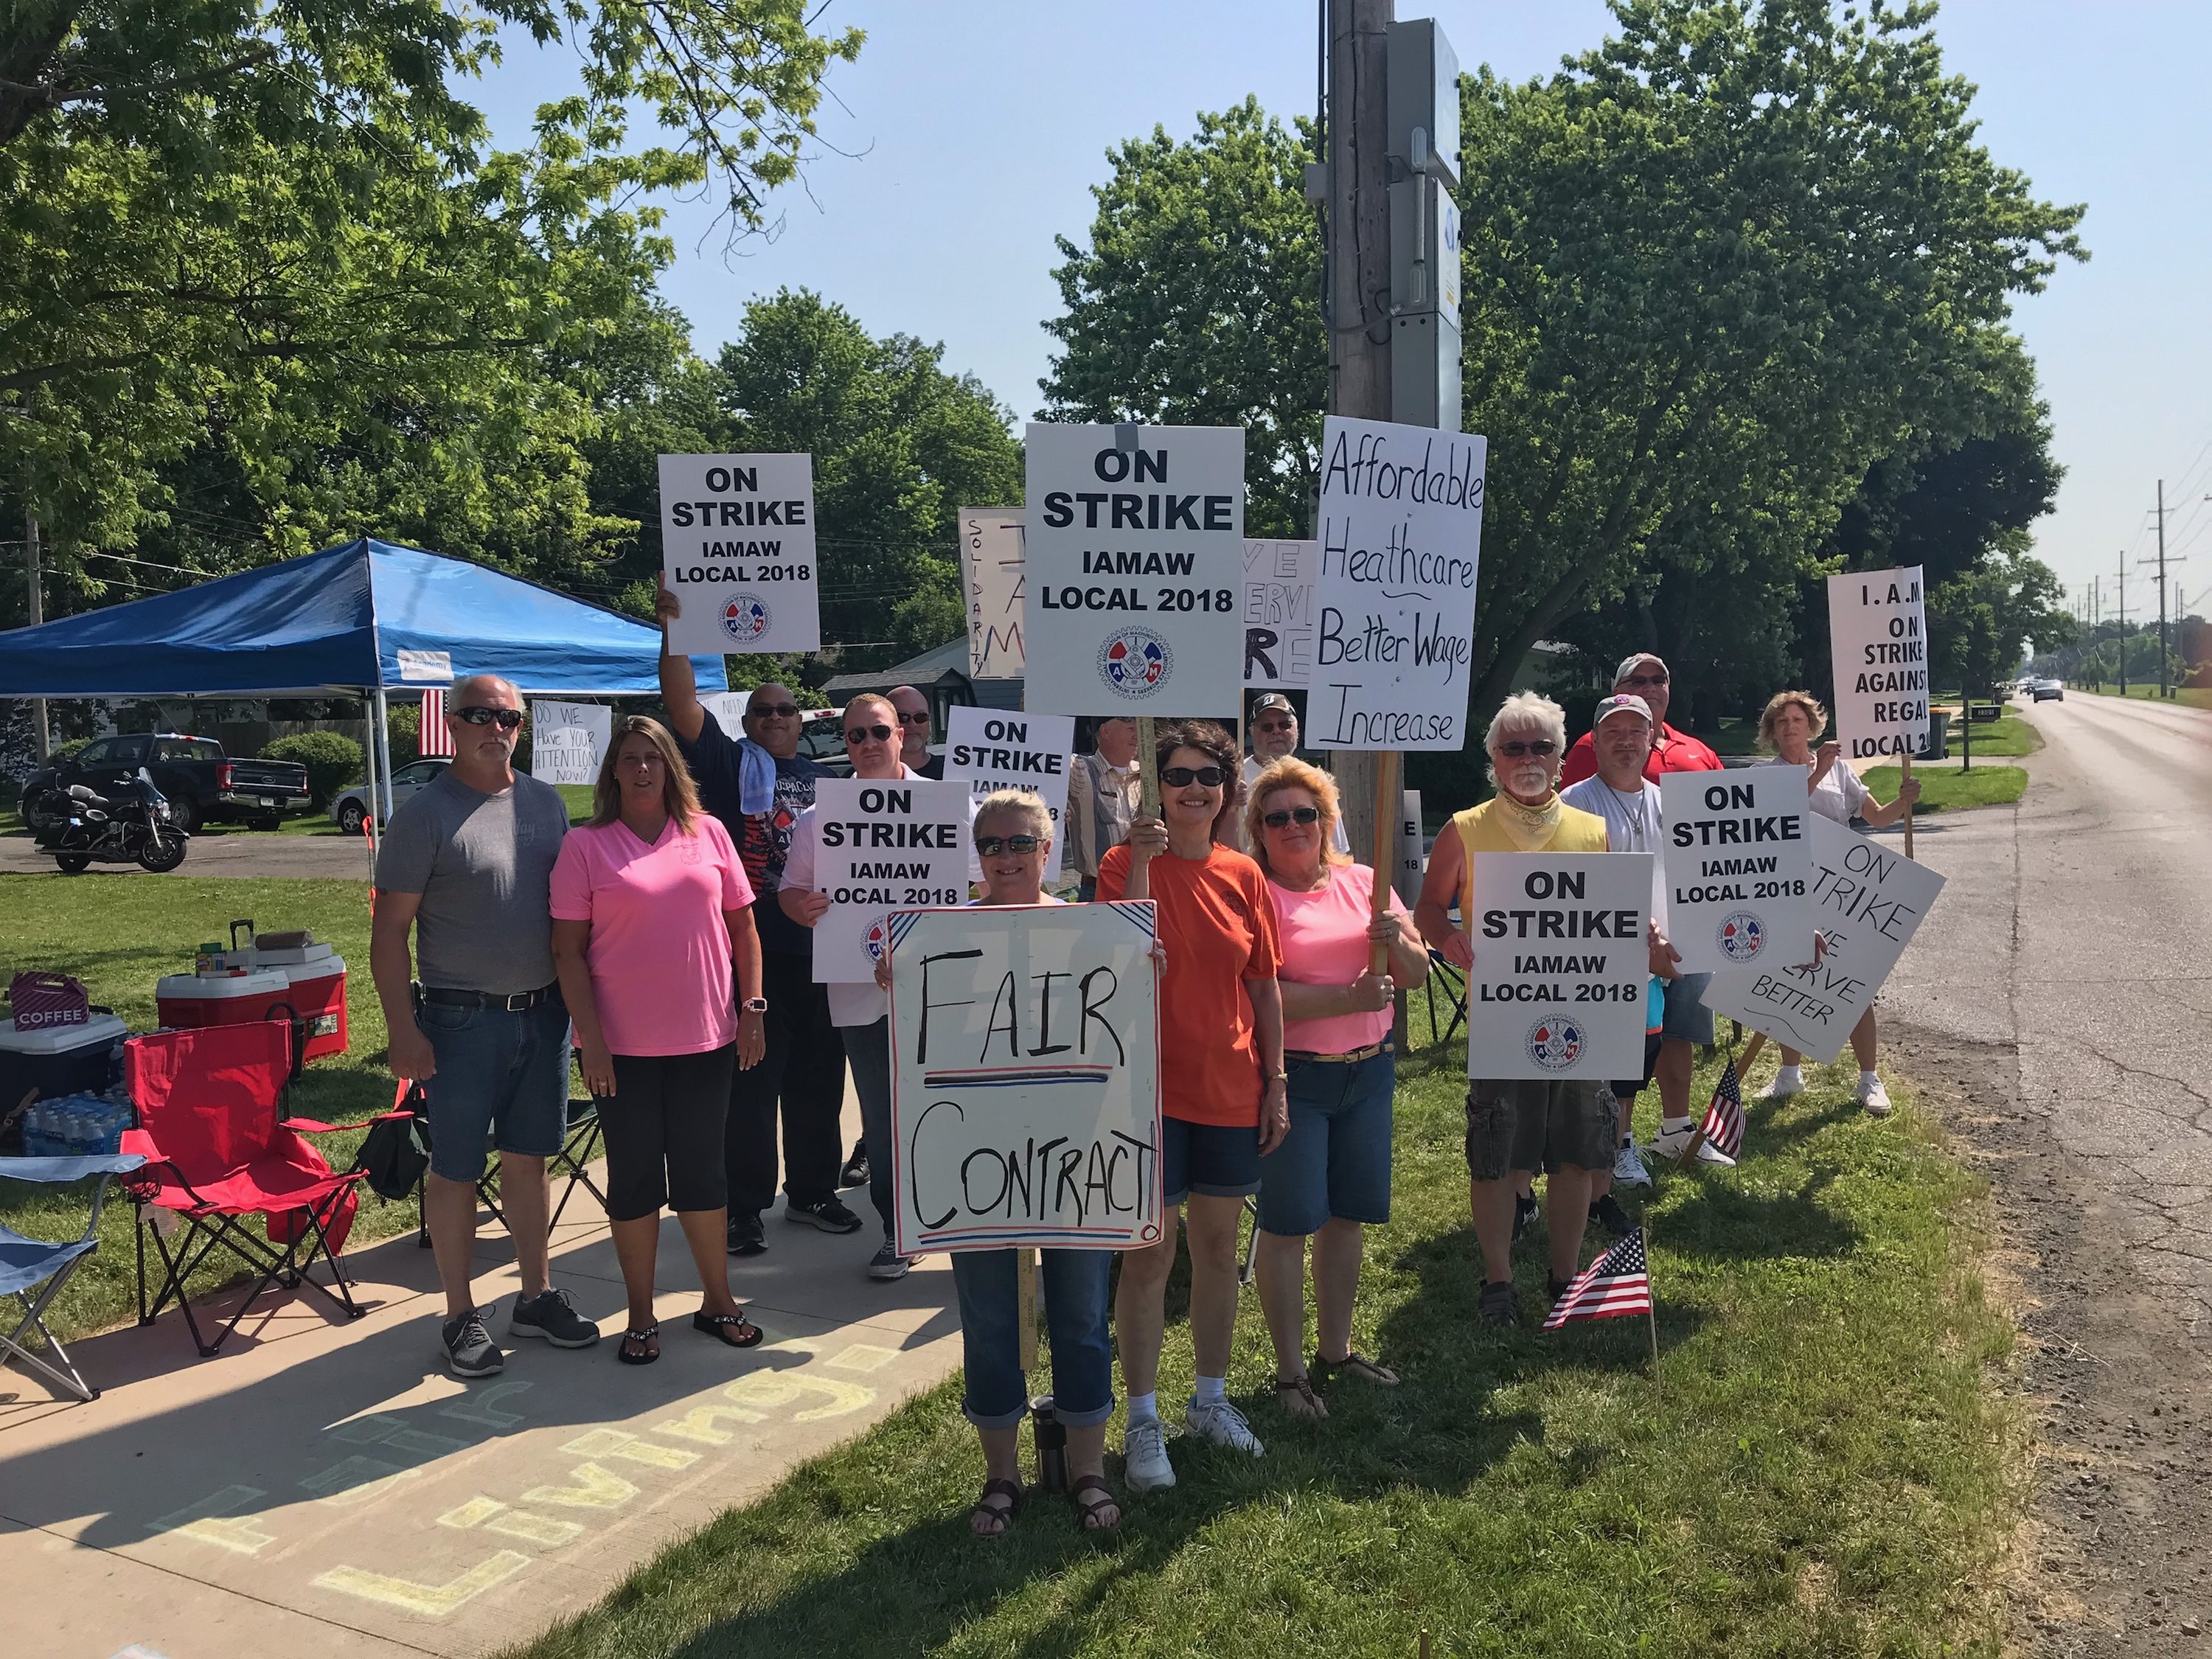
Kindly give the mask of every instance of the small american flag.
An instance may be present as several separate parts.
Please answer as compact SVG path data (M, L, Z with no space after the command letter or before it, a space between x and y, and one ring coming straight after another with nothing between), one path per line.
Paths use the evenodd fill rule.
M444 694L442 690L430 690L422 693L422 708L418 734L417 752L420 757L454 757L455 750L451 733L445 719Z
M1737 1156L1742 1142L1746 1122L1740 1079L1731 1054L1711 1100L1700 1129L1705 1140L1731 1158Z
M1644 1228L1634 1229L1571 1281L1543 1321L1542 1329L1553 1331L1571 1322L1650 1314L1652 1307Z

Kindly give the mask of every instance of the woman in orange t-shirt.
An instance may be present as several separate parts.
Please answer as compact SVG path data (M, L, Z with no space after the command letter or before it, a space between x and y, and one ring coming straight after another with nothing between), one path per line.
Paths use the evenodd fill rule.
M1252 859L1214 839L1239 775L1237 750L1228 732L1214 722L1195 721L1162 730L1157 743L1164 818L1137 819L1125 844L1107 853L1099 867L1098 898L1154 901L1166 957L1160 1000L1163 1185L1168 1220L1159 1243L1125 1253L1115 1314L1129 1404L1124 1447L1128 1485L1139 1491L1173 1486L1155 1394L1164 1328L1164 1292L1177 1249L1173 1212L1185 1206L1192 1269L1189 1305L1197 1386L1184 1419L1189 1434L1257 1455L1263 1448L1224 1391L1237 1301L1237 1238L1243 1199L1260 1188L1259 1158L1281 1141L1288 1125L1276 923L1264 876Z

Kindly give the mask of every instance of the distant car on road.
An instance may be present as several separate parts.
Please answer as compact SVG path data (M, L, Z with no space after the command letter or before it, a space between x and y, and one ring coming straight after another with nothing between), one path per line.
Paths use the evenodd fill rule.
M395 809L439 776L450 763L449 757L426 757L395 769L392 778L392 800ZM364 782L341 793L331 803L330 816L348 836L360 836L368 815L368 789Z
M2063 683L2055 679L2042 679L2033 683L2031 699L2035 702L2049 700L2063 701L2064 690Z

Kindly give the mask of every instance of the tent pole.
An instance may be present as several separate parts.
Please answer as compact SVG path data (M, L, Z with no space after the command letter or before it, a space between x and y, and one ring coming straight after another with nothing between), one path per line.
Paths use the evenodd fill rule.
M387 823L393 810L391 786L392 765L388 738L388 713L385 689L380 684L374 690L375 729L373 736L380 758L380 817Z
M374 727L375 712L374 698L365 696L362 700L364 714L365 804L368 830L367 840L372 863L372 880L379 840L378 813L380 765Z

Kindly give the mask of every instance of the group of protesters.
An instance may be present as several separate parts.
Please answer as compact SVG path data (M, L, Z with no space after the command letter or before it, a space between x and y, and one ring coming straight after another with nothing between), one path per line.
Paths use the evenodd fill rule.
M372 962L396 1073L424 1085L432 1147L423 1207L446 1299L441 1349L456 1376L494 1375L506 1359L471 1292L477 1185L493 1149L522 1283L506 1332L580 1349L600 1334L550 1279L546 1170L565 1141L571 1045L605 1138L607 1210L629 1306L617 1358L640 1366L659 1358L654 1261L663 1208L673 1209L702 1285L694 1330L738 1349L763 1340L731 1291L726 1258L763 1252L781 1157L784 1218L836 1235L863 1226L838 1192L865 1183L884 1231L868 1274L902 1277L890 1182L890 958L866 982L817 983L811 933L830 903L816 887L819 765L799 754L805 714L785 685L753 688L736 738L702 704L687 658L663 651L664 724L638 714L615 720L587 823L573 830L558 792L512 769L525 711L515 686L488 674L460 681L447 700L453 763L394 816L380 847ZM1070 1249L1041 1252L1055 1419L1066 1429L1071 1500L1085 1529L1120 1524L1103 1463L1117 1347L1127 1398L1123 1478L1138 1492L1175 1484L1157 1392L1170 1273L1187 1249L1194 1388L1181 1419L1187 1437L1258 1456L1263 1445L1227 1391L1243 1210L1256 1205L1255 1273L1285 1415L1321 1419L1337 1379L1389 1389L1397 1375L1351 1345L1364 1231L1390 1218L1395 996L1424 981L1434 955L1468 970L1474 858L1486 852L1659 851L1662 773L1719 768L1712 750L1668 725L1666 665L1644 653L1623 662L1588 732L1569 748L1560 707L1529 692L1508 697L1485 734L1495 794L1439 834L1412 914L1349 854L1334 780L1298 757L1296 710L1278 693L1254 704L1250 758L1212 721L1164 724L1157 737L1158 815L1145 811L1134 721L1107 719L1071 769L1066 848L1079 899L1153 902L1160 966L1162 1236L1124 1253ZM1637 1094L1659 1085L1658 1157L1731 1162L1695 1133L1688 1100L1695 1049L1715 1036L1698 976L1677 974L1655 876L1644 1075L1619 1082L1472 1080L1464 1139L1487 1322L1519 1322L1510 1251L1534 1217L1534 1175L1547 1173L1552 1296L1576 1274L1586 1226L1628 1227L1612 1188L1651 1180L1629 1127ZM1012 1250L952 1254L966 1363L964 1411L981 1437L988 1478L969 1519L978 1536L1003 1533L1024 1502L1015 1432L1029 1407ZM976 803L970 824L981 906L1042 904L1056 825L1036 794L1009 789ZM1778 760L1808 767L1811 809L1881 823L1905 806L1877 805L1821 738L1826 716L1807 693L1781 693L1760 723ZM846 703L841 733L856 778L928 775L928 700L902 687ZM1870 1013L1854 1036L1866 1109L1886 1113ZM861 1144L844 1157L840 1125L847 1068L860 1107ZM1771 1092L1802 1087L1794 1055ZM1305 1349L1309 1277L1318 1341Z

